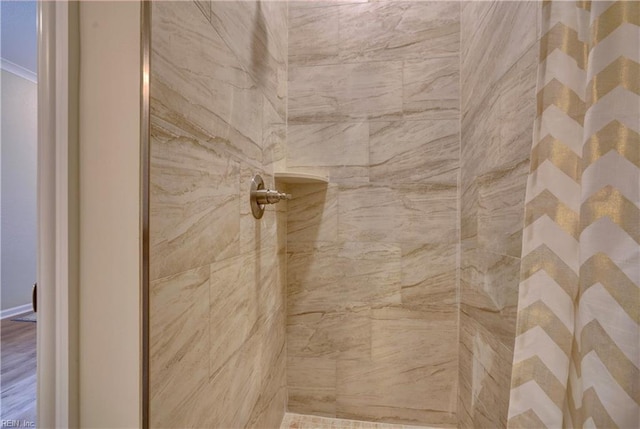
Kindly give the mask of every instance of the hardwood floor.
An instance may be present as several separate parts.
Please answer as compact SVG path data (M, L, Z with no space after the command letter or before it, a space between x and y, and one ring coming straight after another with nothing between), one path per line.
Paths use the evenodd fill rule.
M0 420L19 420L22 427L29 426L36 421L36 323L28 322L17 322L6 319L0 321L1 331L0 336L1 342L0 359L1 363L0 376L1 395L0 410Z

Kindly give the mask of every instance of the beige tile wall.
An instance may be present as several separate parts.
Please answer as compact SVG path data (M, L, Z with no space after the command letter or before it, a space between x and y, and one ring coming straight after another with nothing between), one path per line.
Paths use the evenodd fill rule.
M287 5L282 2L152 2L151 107L151 258L150 419L152 427L235 427L279 427L286 405L285 292L286 206L270 207L260 221L253 219L248 204L249 182L253 174L259 172L269 185L273 182L273 167L283 161L286 130Z
M296 185L288 187L294 198L288 205L287 278L287 381L290 411L353 419L399 423L455 425L457 400L457 339L456 258L458 242L457 185L459 170L459 4L455 2L306 2L289 3L289 57L287 169L325 171L330 177L330 185Z
M537 2L488 2L463 2L461 14L461 120L461 260L461 295L458 417L461 428L505 427L506 423L515 330L526 180L529 168L529 156L535 112L535 93L537 62Z

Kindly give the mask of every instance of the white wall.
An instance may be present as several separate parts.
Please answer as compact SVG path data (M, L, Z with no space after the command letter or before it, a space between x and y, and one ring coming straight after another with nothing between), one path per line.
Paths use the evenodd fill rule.
M140 296L140 121L140 2L80 2L80 173L80 427L128 428L140 426L141 393Z
M1 94L2 111L1 120L1 206L0 210L1 224L1 310L31 303L31 286L36 280L36 250L37 236L36 209L37 187L37 85L33 82L2 69Z

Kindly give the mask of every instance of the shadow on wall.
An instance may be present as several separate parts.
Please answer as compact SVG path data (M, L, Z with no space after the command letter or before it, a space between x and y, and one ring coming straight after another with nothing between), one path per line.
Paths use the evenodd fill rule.
M251 47L251 61L252 61L251 65L260 85L266 85L267 72L268 36L265 20L262 11L262 7L260 2L258 2L256 10L253 28L253 35Z

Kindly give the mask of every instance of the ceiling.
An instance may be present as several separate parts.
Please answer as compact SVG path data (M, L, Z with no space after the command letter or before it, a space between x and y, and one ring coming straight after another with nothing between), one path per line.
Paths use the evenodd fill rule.
M1 40L0 53L2 59L20 66L34 73L37 73L37 2L33 1L14 1L0 0L0 36Z

